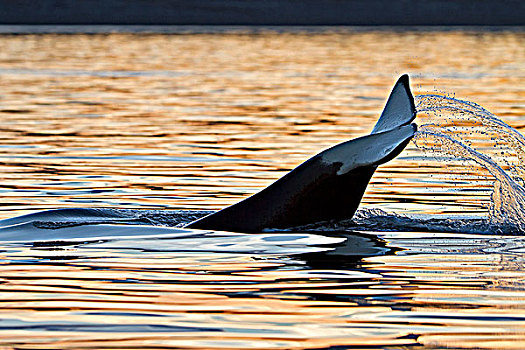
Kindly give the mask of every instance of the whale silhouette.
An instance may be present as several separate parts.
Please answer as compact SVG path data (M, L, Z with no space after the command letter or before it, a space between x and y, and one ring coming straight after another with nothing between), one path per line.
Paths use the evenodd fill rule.
M111 237L174 234L184 237L194 234L189 229L240 232L258 232L271 228L281 229L323 221L351 218L357 209L368 184L378 166L396 157L406 146L417 130L417 126L412 122L416 115L414 100L410 90L408 74L399 78L390 95L384 109L371 134L344 142L315 155L263 190L229 207L191 222L183 228L158 227L153 225L159 215L165 217L169 211L160 214L147 211L142 212L113 209L68 208L51 210L0 220L0 241L17 241L75 239L93 238L102 235Z
M257 232L267 228L284 228L298 226L321 221L347 219L351 218L357 209L369 182L377 167L397 156L406 146L417 130L417 126L411 123L417 115L409 83L409 77L405 74L399 78L393 89L382 113L371 134L344 142L328 149L312 157L269 186L257 193L233 205L195 221L185 227L191 228L221 230L240 232Z

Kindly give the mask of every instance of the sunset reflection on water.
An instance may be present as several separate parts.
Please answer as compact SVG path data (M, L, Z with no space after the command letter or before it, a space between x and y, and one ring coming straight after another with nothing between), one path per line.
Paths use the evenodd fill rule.
M414 93L440 92L478 103L521 131L524 127L524 33L519 31L353 31L341 32L297 33L145 35L115 33L104 35L0 35L0 115L3 121L0 131L0 217L5 218L45 209L73 207L112 207L136 209L219 209L261 189L321 149L370 132L398 75L409 72ZM341 244L318 250L300 244L248 251L250 236L222 241L220 231L215 241L199 239L76 243L56 246L3 244L0 253L0 345L8 349L198 348L207 349L313 349L334 347L345 349L523 348L525 341L524 241L521 237L392 232L369 238L381 253L341 254ZM443 215L484 214L493 180L474 165L446 164L427 158L411 144L400 157L379 168L364 198L362 206L400 213Z

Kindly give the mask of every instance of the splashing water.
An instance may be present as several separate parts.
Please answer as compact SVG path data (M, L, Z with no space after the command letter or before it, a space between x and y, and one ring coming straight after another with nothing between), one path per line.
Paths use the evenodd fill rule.
M424 121L413 140L416 146L428 154L451 156L456 159L471 160L486 170L494 177L494 181L489 208L489 221L491 225L500 226L511 226L521 232L525 232L525 192L523 179L525 172L525 138L515 129L506 124L484 108L474 103L440 95L429 94L416 97L418 113L423 114L420 119Z

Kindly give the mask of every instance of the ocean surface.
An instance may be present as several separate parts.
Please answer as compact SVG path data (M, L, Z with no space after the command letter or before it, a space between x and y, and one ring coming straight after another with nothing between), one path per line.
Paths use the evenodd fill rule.
M78 30L2 26L0 33L0 204L0 286L0 348L7 349L525 349L525 212L523 131L525 127L525 33L522 28L477 29L265 28L169 28L152 30L119 28ZM398 76L408 72L418 108L419 135L396 159L380 167L370 183L355 219L252 234L184 229L184 224L253 194L321 150L371 131ZM40 219L31 223L34 232L7 219L57 208L96 208L89 212L90 225L70 225L78 211L54 226ZM111 222L99 218L111 208L122 218Z

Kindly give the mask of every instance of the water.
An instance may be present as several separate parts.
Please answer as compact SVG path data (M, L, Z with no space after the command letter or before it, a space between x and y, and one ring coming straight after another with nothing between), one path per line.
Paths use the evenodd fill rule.
M491 117L492 113L520 132L524 126L523 84L524 40L522 31L355 31L350 29L340 32L275 32L166 35L121 33L89 35L0 35L1 116L0 217L8 218L52 208L121 208L119 222L128 224L121 238L113 225L81 226L85 236L72 239L79 229L68 224L51 228L38 224L39 239L17 236L19 243L3 243L0 248L0 343L4 348L49 349L151 348L262 349L360 349L523 348L525 337L524 239L518 225L502 235L501 231L521 213L493 193L510 195L508 184L523 185L520 135ZM196 217L232 203L266 185L323 148L370 131L398 74L409 72L418 103L421 137L395 160L379 168L368 188L361 211L352 222L326 223L292 231L251 234L190 230L180 227ZM449 153L423 152L445 142ZM108 220L94 211L92 221ZM432 97L454 92L456 98Z
M522 186L525 155L525 138L517 131L477 104L448 97L433 95L418 95L419 112L426 113L427 123L423 124L414 139L416 146L430 153L451 155L455 161L472 160L487 171L493 178L494 183L488 213L490 224L500 226L511 225L513 230L524 233L525 225L525 190Z

